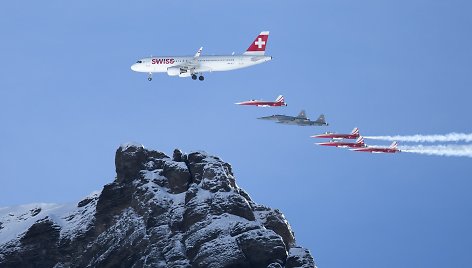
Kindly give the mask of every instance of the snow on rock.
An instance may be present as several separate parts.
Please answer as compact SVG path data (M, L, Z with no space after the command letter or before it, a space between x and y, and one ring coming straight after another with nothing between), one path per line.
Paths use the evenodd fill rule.
M63 216L74 208L69 205L63 205L43 203L38 203L36 204L30 204L0 209L0 221L2 224L2 228L0 231L0 244L16 239L18 239L37 221L49 217L56 217L56 215Z
M143 148L144 150L144 146L142 144L134 142L129 142L121 144L119 148L123 151L125 151L132 147L137 148Z
M96 200L100 192L95 192L85 198L91 202L79 208L76 204L64 204L44 203L30 204L0 209L0 221L2 224L0 231L0 245L9 241L19 239L36 222L46 219L50 220L61 229L61 237L73 237L79 233L83 233L90 224L94 213Z
M161 152L146 149L139 143L125 143L116 150L115 161L117 176L114 181L104 186L103 190L93 193L76 204L33 204L8 208L0 208L0 267L36 266L41 267L96 267L100 266L141 267L316 267L309 251L296 245L294 235L282 212L254 203L245 191L238 187L230 165L219 158L200 151L184 154L179 149L174 150L172 158Z
M309 268L313 267L314 260L309 251L309 250L299 247L292 247L290 249L286 264L287 268L297 267L304 268Z

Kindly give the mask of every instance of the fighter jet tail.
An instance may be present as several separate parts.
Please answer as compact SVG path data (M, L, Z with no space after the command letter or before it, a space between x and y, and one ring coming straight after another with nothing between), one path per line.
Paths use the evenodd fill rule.
M327 126L327 123L326 123L324 114L321 114L315 122L321 124L325 125L326 124Z
M301 111L298 115L297 117L300 118L307 119L307 117L305 111L306 110L301 110Z

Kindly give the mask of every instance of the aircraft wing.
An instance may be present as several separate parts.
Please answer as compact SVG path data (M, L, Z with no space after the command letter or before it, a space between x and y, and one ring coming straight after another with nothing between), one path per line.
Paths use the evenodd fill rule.
M290 120L280 120L280 119L275 123L284 124L298 124L294 122L296 121Z
M198 68L200 65L198 62L198 58L200 57L203 47L200 47L194 56L193 58L194 59L187 62L177 65L175 66L183 69L190 70L194 70ZM204 71L206 70L202 70L200 71Z

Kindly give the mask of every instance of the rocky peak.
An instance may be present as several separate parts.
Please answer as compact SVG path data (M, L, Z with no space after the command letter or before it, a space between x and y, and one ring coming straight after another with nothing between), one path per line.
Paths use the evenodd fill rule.
M186 154L176 148L171 158L162 152L146 149L142 145L129 143L119 147L115 154L116 178L112 183L105 185L101 192L86 198L69 211L41 210L41 206L35 207L26 219L31 223L15 236L10 235L14 225L21 222L20 212L0 212L0 266L47 267L256 267L315 267L309 251L297 246L290 226L281 212L255 203L244 190L238 187L230 165L219 158L203 152L193 152ZM7 237L7 233L11 238L2 244L2 237Z

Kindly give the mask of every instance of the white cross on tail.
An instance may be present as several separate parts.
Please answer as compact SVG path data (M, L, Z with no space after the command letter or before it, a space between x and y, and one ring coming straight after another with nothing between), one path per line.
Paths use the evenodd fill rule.
M260 50L264 44L265 45L266 42L262 40L263 39L259 37L258 39L259 40L255 42L255 46L256 44Z

